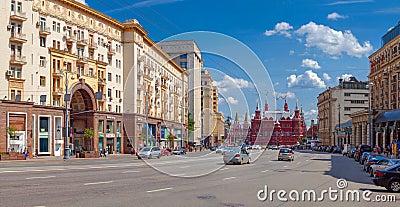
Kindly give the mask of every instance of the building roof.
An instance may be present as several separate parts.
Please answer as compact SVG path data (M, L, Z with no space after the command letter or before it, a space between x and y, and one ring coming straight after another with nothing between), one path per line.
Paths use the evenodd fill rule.
M380 114L378 116L375 121L375 123L388 122L393 121L400 120L400 110L395 110L391 111L387 111Z

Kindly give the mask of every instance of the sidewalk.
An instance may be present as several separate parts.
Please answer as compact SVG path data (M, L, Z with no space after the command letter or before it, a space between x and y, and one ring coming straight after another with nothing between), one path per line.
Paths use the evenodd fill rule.
M75 155L71 155L69 160L65 160L67 161L71 161L88 160L114 160L123 159L132 158L136 159L136 156L129 154L110 154L106 156L108 157L92 158L76 158L76 156ZM39 157L29 158L25 160L10 160L7 162L15 162L13 161L19 162L23 162L30 161L34 162L39 161L64 161L64 157L62 156L37 156ZM0 163L2 162L4 161L0 161Z

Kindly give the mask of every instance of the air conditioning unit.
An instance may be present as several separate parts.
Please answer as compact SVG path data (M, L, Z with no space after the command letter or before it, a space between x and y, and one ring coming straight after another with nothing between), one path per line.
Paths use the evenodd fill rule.
M13 25L7 25L7 30L11 30L12 26Z
M12 71L11 70L7 70L6 72L6 76L11 76L12 75Z

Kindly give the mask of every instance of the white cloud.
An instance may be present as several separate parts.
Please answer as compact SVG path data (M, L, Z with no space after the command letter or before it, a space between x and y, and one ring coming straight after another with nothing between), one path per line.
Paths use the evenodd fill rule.
M275 97L278 98L290 98L292 99L296 97L294 93L289 91L285 93L275 92Z
M218 103L222 103L226 101L225 100L224 98L218 98Z
M288 77L287 76L288 83L288 87L291 88L297 87L300 88L325 88L326 86L324 81L319 77L318 78L318 74L315 73L311 70L307 70L309 71L305 71L305 73L297 76L294 74L293 74Z
M228 97L227 96L226 101L231 104L236 105L238 104L238 100L232 97Z
M218 90L222 93L226 92L230 89L235 89L233 88L239 89L246 88L250 88L254 87L252 83L244 79L238 78L233 78L227 75L225 75L221 81L215 81L213 82L214 86L218 87Z
M337 77L337 80L342 79L344 80L342 81L349 81L351 76L352 77L354 76L351 74L343 74L339 77Z
M347 0L345 1L338 1L327 4L328 5L333 6L331 5L336 5L351 4L362 3L373 2L373 0Z
M330 55L335 56L339 56L343 53L346 53L347 55L356 57L360 58L364 56L368 56L373 49L369 41L365 41L362 45L358 42L357 38L348 30L343 32L334 30L327 26L323 25L318 25L313 22L309 22L309 23L300 27L299 29L294 32L299 35L304 35L306 39L305 47L315 47Z
M327 19L332 20L344 19L348 17L347 16L341 15L335 12L328 14Z
M291 37L291 35L289 31L293 29L293 26L286 22L281 22L276 24L274 29L272 30L266 30L264 34L267 36L271 36L276 34L280 34L285 36L287 37Z
M149 7L157 5L174 3L184 1L182 0L144 0L142 1L138 1L134 3L130 4L128 4L124 7L121 7L119 8L106 11L105 13L109 13L118 12L131 9L134 8Z
M76 1L85 5L89 5L86 3L86 0L76 0Z
M322 67L320 67L318 62L314 60L310 59L304 59L302 60L302 64L301 66L303 67L315 69L319 69Z
M315 109L311 109L310 111L306 111L304 112L305 120L312 120L312 119L316 120L318 113L319 112Z
M331 76L330 78L329 74L325 73L323 73L323 76L324 80L329 81L331 80Z

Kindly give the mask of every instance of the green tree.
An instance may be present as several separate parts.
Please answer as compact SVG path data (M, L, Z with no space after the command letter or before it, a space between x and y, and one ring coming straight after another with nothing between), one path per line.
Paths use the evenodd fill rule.
M84 131L83 136L84 140L84 144L86 139L90 139L90 150L92 150L92 140L94 136L94 129L92 128L85 128Z
M15 126L11 125L10 126L6 128L7 133L8 133L10 138L12 138L16 136L16 132L17 130Z
M194 130L194 126L195 122L194 121L191 117L191 113L188 113L188 130L191 132L195 131Z

